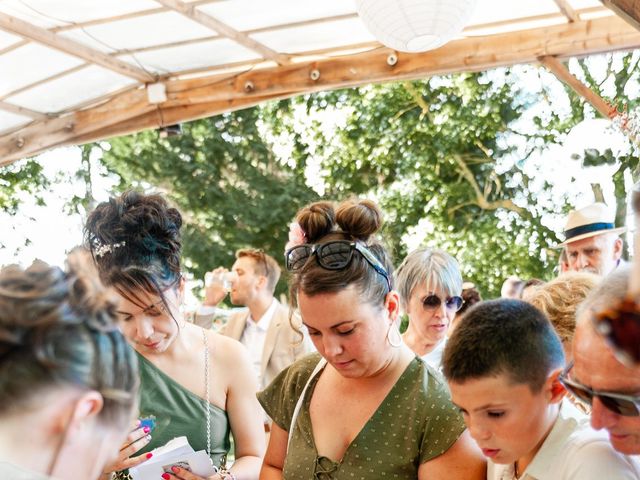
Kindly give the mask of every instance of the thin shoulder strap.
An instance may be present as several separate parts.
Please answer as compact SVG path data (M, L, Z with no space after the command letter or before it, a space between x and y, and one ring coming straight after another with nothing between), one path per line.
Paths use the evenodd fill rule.
M325 366L327 362L324 358L321 358L311 374L304 387L300 395L296 404L290 424L289 433L288 432L287 452L288 452L290 444L295 423L298 416L301 408L304 401L305 395L311 382Z

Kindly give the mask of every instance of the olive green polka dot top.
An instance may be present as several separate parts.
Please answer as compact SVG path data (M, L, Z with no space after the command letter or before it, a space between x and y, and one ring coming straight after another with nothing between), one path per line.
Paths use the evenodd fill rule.
M461 416L451 402L447 387L441 377L416 356L407 367L380 406L349 446L340 462L318 455L313 438L309 407L319 374L310 383L293 429L289 429L296 403L320 357L316 352L299 360L279 374L267 388L258 394L258 398L264 409L278 426L292 435L282 477L286 480L368 480L384 478L395 479L416 479L420 465L442 454L455 442L465 429Z

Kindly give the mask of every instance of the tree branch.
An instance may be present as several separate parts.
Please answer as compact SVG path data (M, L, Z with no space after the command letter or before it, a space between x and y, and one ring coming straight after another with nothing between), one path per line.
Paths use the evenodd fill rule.
M453 157L458 165L461 174L471 186L475 194L476 198L471 203L475 204L484 210L496 210L501 208L515 212L522 216L525 210L515 204L512 200L508 199L493 201L489 201L480 188L473 174L464 161L459 155L454 155ZM453 212L460 207L460 206L453 208Z
M601 185L598 183L591 183L591 187L594 197L595 201L598 202L605 203L604 195L602 189Z
M413 84L409 82L404 82L403 85L407 91L411 96L416 103L421 109L420 120L422 120L426 115L430 120L429 110L429 106L422 95L417 91Z

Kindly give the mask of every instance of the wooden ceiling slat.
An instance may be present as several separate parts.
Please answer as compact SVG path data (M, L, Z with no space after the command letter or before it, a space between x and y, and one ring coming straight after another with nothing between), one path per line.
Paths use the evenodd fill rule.
M0 137L0 164L6 164L23 157L39 153L52 147L78 143L79 139L96 139L203 117L252 105L269 98L283 98L305 93L393 80L424 78L433 75L465 71L478 71L500 66L537 62L539 57L552 56L562 59L574 56L583 56L602 52L640 48L640 33L617 16L609 16L604 18L477 38L467 38L453 41L439 49L419 54L397 54L397 63L390 65L386 62L392 50L382 48L354 55L263 69L232 75L220 75L191 79L166 81L168 101L160 105L149 105L144 88L126 92L99 106L62 117L32 124L15 132ZM312 80L310 74L315 69L321 74L317 80Z
M562 13L570 22L574 22L579 21L580 17L568 2L567 0L554 0L554 1Z
M91 63L99 65L110 70L143 82L153 81L154 77L142 69L136 67L79 43L73 41L9 15L0 12L0 27L5 30L66 53L83 59Z
M199 23L236 42L258 53L266 59L272 60L281 65L285 65L291 62L288 57L279 53L263 44L253 39L249 36L237 30L209 15L199 10L194 6L183 2L179 0L155 0L159 3L178 12L194 21Z
M316 18L294 22L280 24L243 31L246 34L253 34L271 32L286 29L304 27L325 23L343 20L358 18L358 13L350 13L341 15Z
M30 42L27 40L21 39L21 40L2 49L0 49L0 56L10 52L16 49L28 44Z
M165 7L158 7L150 9L142 10L114 16L101 18L82 22L72 22L67 25L59 26L50 29L48 30L56 33L75 29L79 29L126 20L154 14L166 12L171 10ZM190 3L190 5L198 6L218 2L225 1L227 0L197 0Z
M2 101L0 101L0 109L16 114L28 117L33 119L40 120L46 120L49 118L45 113L39 112L23 107L18 106L13 104Z
M0 96L0 101L4 100L20 93L29 89L34 88L54 80L58 79L87 67L87 64L81 64L48 77L44 79L33 82L29 84L24 85L12 91L6 93Z
M150 46L131 49L125 49L119 50L110 54L111 56L130 55L134 55L138 53L160 50L175 47L195 44L223 38L219 35L215 35L178 41Z

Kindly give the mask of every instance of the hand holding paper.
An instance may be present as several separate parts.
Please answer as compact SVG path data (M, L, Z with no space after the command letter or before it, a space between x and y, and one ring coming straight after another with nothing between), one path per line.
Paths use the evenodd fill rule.
M158 480L163 477L163 474L172 473L171 467L175 466L180 467L180 471L190 475L181 478L201 480L215 474L217 470L213 465L207 453L203 450L195 452L188 442L185 436L181 436L173 439L163 446L156 449L151 452L153 455L151 459L143 464L130 469L129 472L133 480Z

